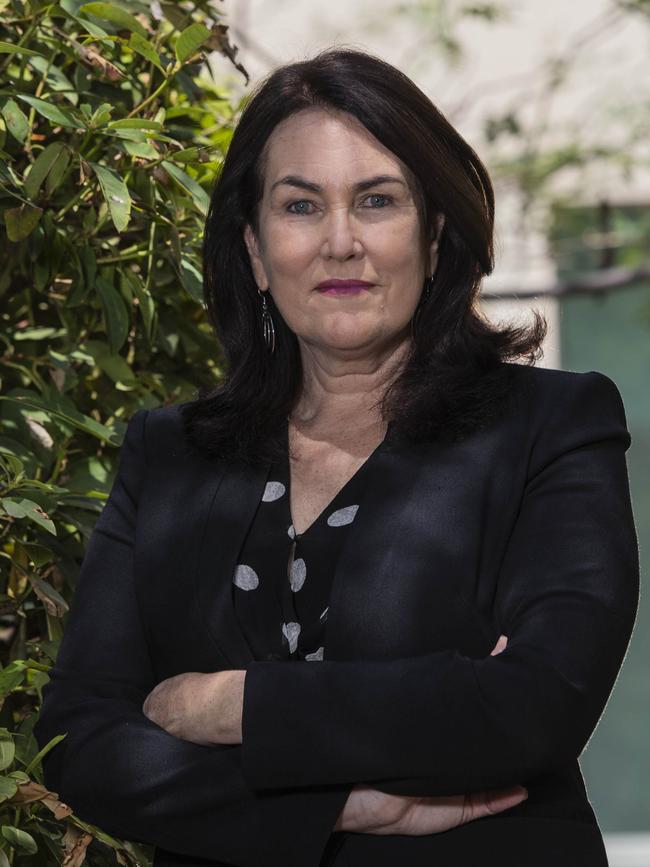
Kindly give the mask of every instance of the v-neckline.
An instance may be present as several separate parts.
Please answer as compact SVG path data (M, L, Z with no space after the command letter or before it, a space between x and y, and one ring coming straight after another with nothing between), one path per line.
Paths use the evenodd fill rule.
M371 460L386 443L392 423L388 424L384 437L356 470L323 508L307 527L300 533L296 532L295 526L291 509L291 467L289 453L289 419L287 418L285 429L285 447L284 458L287 495L287 509L290 519L290 526L294 534L294 541L303 539L316 524L320 522L324 514L346 490L367 466Z

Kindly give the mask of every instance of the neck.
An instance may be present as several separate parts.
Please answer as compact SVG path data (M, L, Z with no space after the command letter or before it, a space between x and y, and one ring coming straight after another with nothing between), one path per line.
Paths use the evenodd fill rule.
M371 356L365 355L340 354L301 347L303 371L303 386L300 398L291 415L290 421L303 430L341 430L341 426L353 426L356 431L370 434L386 427L378 405L389 386L401 371L410 347L410 340L401 342L380 353Z

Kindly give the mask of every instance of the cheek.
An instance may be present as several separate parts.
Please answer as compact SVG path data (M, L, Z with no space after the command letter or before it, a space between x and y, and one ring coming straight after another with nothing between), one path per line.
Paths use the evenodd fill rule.
M265 259L266 267L274 273L288 275L298 273L312 262L319 249L319 243L316 235L302 227L296 228L286 224L282 225L278 224L270 227L267 233L267 255Z
M393 255L396 261L400 261L415 263L418 259L418 252L420 248L419 227L410 219L405 219L387 228L383 240L385 249Z
M367 248L370 260L377 268L379 274L396 289L399 289L400 298L404 298L406 303L410 302L411 295L419 293L424 264L421 261L417 235L408 231L403 234L397 233L387 233L381 238L375 238L372 249Z

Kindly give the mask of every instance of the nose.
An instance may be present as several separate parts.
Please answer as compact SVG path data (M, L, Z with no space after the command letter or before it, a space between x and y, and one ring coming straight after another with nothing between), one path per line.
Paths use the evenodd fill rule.
M343 206L331 208L324 223L325 235L323 240L322 251L324 257L345 260L354 257L358 257L362 252L362 245L356 234L355 228L350 216L349 209Z

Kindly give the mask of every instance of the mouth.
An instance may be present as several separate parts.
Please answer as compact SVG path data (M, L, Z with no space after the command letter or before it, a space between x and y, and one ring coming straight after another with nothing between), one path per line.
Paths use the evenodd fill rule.
M366 281L348 280L328 280L320 283L316 288L321 294L344 295L357 295L375 285Z

